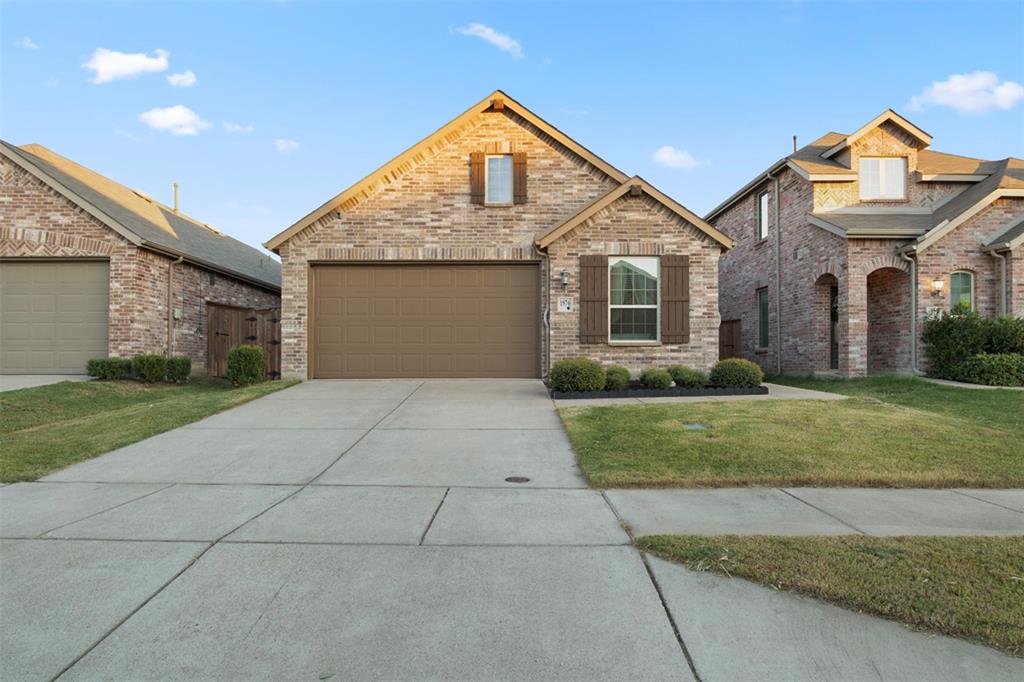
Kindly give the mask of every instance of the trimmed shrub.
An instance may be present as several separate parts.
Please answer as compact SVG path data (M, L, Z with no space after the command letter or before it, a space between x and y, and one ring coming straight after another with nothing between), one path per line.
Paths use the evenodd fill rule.
M701 388L705 386L707 382L707 378L705 374L699 371L684 366L674 365L667 369L677 387L685 388Z
M712 385L725 388L736 388L757 387L763 382L764 374L758 365L748 360L739 358L729 358L716 363L710 373L709 380Z
M587 391L601 391L605 386L606 376L604 368L596 361L586 358L577 358L557 361L553 364L549 374L549 385L554 390L562 392Z
M148 383L154 383L163 381L167 374L167 360L164 356L155 354L146 354L142 355L137 355L132 359L132 364L136 378Z
M87 364L87 374L102 380L121 380L129 378L131 374L132 368L131 360L124 358L118 358L104 358L90 359Z
M1024 355L1024 317L1001 316L990 322L987 352L994 354L1019 354Z
M229 351L227 359L226 378L237 386L248 386L265 380L267 369L267 356L265 351L262 347L253 345L239 345Z
M956 373L957 380L978 384L997 386L1024 386L1024 355L1016 353L979 353L960 364Z
M1024 354L1024 319L1004 316L994 319L987 319L963 307L956 307L950 312L942 314L925 322L922 335L928 364L928 375L940 378L957 380L964 375L963 365L972 361L978 354Z
M191 374L191 358L182 356L180 357L172 357L167 360L167 380L173 383L187 383Z
M614 365L606 367L605 374L605 390L613 391L614 390L624 390L629 387L630 377L630 371L625 367Z
M961 364L966 360L986 351L990 334L991 322L973 312L957 309L952 312L942 314L926 321L923 328L922 337L928 362L928 375L946 379L956 379Z
M671 375L668 371L661 369L645 369L640 376L640 382L643 387L650 389L665 389L671 387L673 379Z

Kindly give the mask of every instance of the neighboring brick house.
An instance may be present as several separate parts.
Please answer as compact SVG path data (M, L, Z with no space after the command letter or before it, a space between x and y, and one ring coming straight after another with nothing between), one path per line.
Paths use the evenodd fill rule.
M37 145L15 146L0 141L0 374L82 374L89 358L153 353L190 356L195 373L203 373L207 356L207 303L247 308L277 308L280 295L280 266L273 258L177 211Z
M283 374L306 378L444 376L453 377L539 377L557 359L586 356L636 369L679 363L706 369L718 358L718 258L732 243L729 238L641 179L623 174L499 90L266 243L266 247L281 255L283 271L282 314Z
M1024 160L987 161L931 151L931 136L889 109L850 136L832 132L777 162L708 214L706 220L737 239L736 247L721 261L720 279L723 331L740 325L739 355L758 362L766 371L788 373L836 373L845 377L874 373L910 373L924 368L920 332L927 316L963 300L983 316L1024 315Z

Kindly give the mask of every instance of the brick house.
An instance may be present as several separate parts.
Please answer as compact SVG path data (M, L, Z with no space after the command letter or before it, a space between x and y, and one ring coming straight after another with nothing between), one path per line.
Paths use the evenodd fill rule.
M772 165L707 215L706 220L738 240L720 266L721 309L724 334L739 333L736 354L758 362L767 372L836 373L845 377L872 373L910 373L924 368L919 333L927 316L963 300L981 315L1024 315L1024 161L1013 158L989 162L930 150L931 136L889 109L849 136L831 132Z
M539 377L556 359L585 356L633 369L679 363L707 369L718 357L718 259L733 241L639 177L628 177L499 90L264 244L282 257L282 374L313 378L370 377Z
M38 145L15 146L0 141L0 357L0 374L83 374L88 358L152 353L190 356L195 373L203 373L206 364L208 303L245 308L277 308L280 297L280 265L270 256Z

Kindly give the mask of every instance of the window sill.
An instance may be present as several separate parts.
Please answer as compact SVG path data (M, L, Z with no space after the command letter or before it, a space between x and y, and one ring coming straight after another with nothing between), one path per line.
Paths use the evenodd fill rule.
M616 341L608 340L608 346L658 346L662 345L660 341Z
M755 354L760 355L765 355L769 353L771 348L767 347L759 347L754 350Z
M862 204L909 204L910 202L909 198L904 197L902 198L882 198L866 199L862 198L858 200Z
M516 205L513 203L490 203L486 202L482 205L489 208L510 208Z
M769 239L766 235L766 237L756 239L755 243L755 247L763 246L764 245L768 243L769 243Z

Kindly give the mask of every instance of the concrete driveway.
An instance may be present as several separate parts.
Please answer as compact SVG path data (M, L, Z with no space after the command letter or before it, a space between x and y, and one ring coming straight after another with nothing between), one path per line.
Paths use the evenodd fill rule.
M0 678L7 680L88 679L219 680L286 679L684 679L800 679L858 677L883 670L886 677L1017 679L1020 662L974 644L913 634L896 625L737 582L696 574L637 554L603 494L587 488L551 403L539 381L392 381L312 381L59 472L39 482L0 487Z

